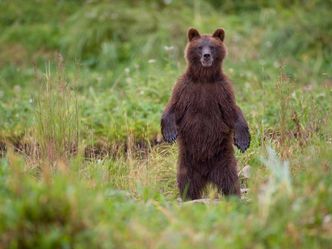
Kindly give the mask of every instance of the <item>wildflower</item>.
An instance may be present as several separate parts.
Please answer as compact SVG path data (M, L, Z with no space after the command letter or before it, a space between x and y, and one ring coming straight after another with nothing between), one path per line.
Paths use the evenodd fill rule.
M174 50L174 46L164 46L165 51L170 51Z

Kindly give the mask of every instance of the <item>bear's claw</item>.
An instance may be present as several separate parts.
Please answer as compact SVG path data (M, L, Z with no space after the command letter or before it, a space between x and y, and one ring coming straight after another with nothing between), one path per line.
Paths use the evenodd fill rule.
M165 141L169 143L174 143L177 137L177 133L176 130L171 129L167 129L163 135Z

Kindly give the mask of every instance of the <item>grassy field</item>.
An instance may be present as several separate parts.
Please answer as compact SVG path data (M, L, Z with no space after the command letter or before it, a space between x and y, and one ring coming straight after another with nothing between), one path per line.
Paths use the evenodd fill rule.
M98 1L15 0L0 2L0 248L258 248L332 248L332 242L332 86L332 4L328 1L218 1L214 0L204 1ZM251 146L245 154L236 152L239 171L250 166L250 177L241 179L242 188L250 189L241 200L219 196L213 186L209 186L204 196L209 200L204 203L180 202L176 184L177 145L163 144L160 133L160 117L175 81L185 68L184 53L187 27L195 27L203 33L211 33L218 27L225 28L228 56L224 64L224 71L233 81L237 101L249 122L252 138Z

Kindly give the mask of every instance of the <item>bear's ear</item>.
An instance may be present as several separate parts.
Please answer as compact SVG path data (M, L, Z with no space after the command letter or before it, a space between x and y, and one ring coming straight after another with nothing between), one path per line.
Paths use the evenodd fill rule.
M223 29L221 28L218 29L214 32L212 36L221 40L222 41L224 41L225 33Z
M190 28L188 31L188 40L191 41L193 40L191 39L197 38L201 37L200 36L199 32L195 29L194 28Z

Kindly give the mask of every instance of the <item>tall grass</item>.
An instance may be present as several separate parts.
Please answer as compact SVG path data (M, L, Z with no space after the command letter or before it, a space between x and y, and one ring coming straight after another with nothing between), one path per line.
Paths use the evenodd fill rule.
M67 161L71 155L76 153L78 149L79 137L79 123L80 125L78 105L76 97L74 93L71 89L70 82L67 81L65 74L64 65L60 54L54 71L52 71L50 62L47 66L45 74L41 77L41 85L37 97L35 115L35 127L34 131L36 136L37 144L39 148L41 160L42 159L46 160L48 165L54 166L58 163L67 164Z
M279 79L277 80L276 87L277 97L279 101L279 130L280 134L279 143L279 147L282 151L282 157L286 157L288 151L287 148L287 143L289 139L290 133L289 135L288 123L289 125L291 107L290 104L290 87L291 83L289 79L285 73L284 72L284 68L280 66Z

